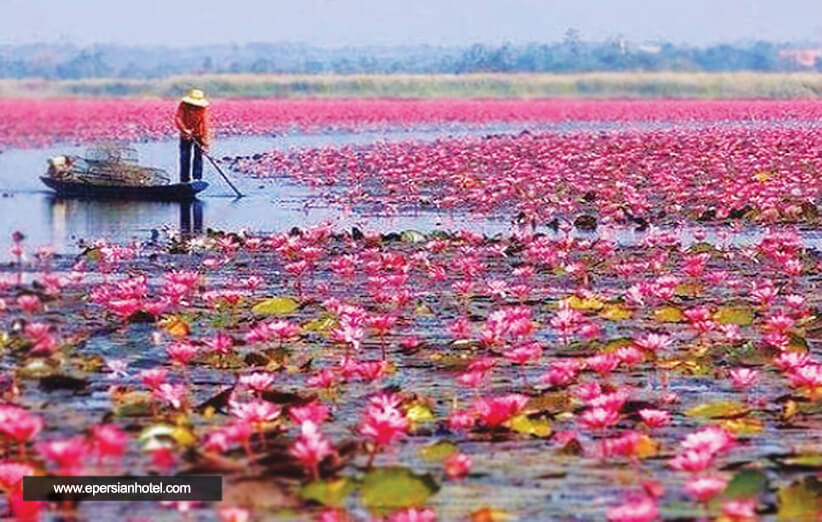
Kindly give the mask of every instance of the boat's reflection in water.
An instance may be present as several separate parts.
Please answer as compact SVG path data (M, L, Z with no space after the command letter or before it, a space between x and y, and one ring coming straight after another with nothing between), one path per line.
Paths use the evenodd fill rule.
M134 239L149 239L153 234L153 230L162 224L178 228L183 235L197 235L203 232L204 203L198 199L182 202L161 202L126 200L84 199L47 197L51 240L58 251L68 251L80 239L104 238L116 241L128 241Z

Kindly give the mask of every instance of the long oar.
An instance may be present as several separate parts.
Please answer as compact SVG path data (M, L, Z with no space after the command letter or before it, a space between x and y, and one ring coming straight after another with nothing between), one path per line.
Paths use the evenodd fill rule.
M203 156L205 156L233 190L237 195L237 197L245 197L235 186L228 177L222 170L214 159L208 154L197 140L194 140L195 145L198 147Z

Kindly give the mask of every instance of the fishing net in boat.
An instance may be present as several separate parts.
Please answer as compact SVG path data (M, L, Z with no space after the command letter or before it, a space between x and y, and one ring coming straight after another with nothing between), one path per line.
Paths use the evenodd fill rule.
M85 157L71 156L60 156L49 159L48 175L62 181L101 185L150 186L168 184L170 179L164 170L139 165L138 153L134 148L118 143L100 143L89 148L86 152Z

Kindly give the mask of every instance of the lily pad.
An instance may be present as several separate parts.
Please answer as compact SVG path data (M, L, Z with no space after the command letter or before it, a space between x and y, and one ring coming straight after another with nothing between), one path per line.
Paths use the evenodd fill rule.
M307 322L302 325L302 331L308 332L325 333L337 327L338 323L331 315L325 315Z
M339 479L312 482L302 487L299 492L300 497L304 500L311 500L330 507L337 507L341 506L349 495L356 490L357 484L353 481L344 477Z
M686 411L687 416L715 419L730 419L744 416L749 412L749 408L745 405L741 403L732 401L717 401L719 402L706 403L700 404Z
M299 307L299 303L296 299L289 297L282 296L264 299L252 307L252 312L257 315L268 316L276 316L287 315L293 312Z
M182 426L174 426L160 423L150 426L144 429L139 436L138 439L143 446L143 450L151 450L160 447L166 447L172 441L182 446L193 446L197 439L189 429Z
M551 425L549 421L545 419L533 419L525 415L518 415L510 420L510 428L517 433L527 434L542 438L550 436L552 432Z
M733 477L726 487L722 495L724 499L756 498L768 490L768 481L764 473L758 470L751 470L750 469L740 471Z
M748 326L752 324L755 318L754 312L750 307L730 306L724 306L719 308L714 315L714 319L721 324L735 324L741 326Z
M764 429L764 424L762 420L749 416L732 419L728 419L722 422L722 427L737 436L751 436L760 434Z
M439 441L421 448L417 451L421 458L428 460L442 460L442 459L458 452L458 449L457 445L449 441Z
M414 507L420 507L434 494L439 490L439 486L430 473L419 475L406 468L400 467L375 468L364 477L361 490L361 498L363 505L376 515L382 516L399 509Z
M132 391L119 396L116 401L115 415L119 417L131 417L146 416L151 413L152 398L150 393L142 391Z
M680 308L672 306L662 306L655 309L653 313L655 320L662 322L669 322L674 323L684 321L684 315Z
M623 321L632 317L632 311L620 304L608 304L600 311L599 316L607 320L616 321Z
M781 488L777 493L777 517L779 521L812 522L818 521L822 510L822 483L816 477L807 476L789 485Z
M790 466L811 468L815 469L818 468L822 468L822 454L818 453L808 453L789 457L783 460L783 464Z
M570 308L577 310L599 310L606 306L604 302L596 297L591 297L583 298L576 295L572 295L564 300Z
M433 421L435 417L431 409L427 406L423 404L415 404L408 409L406 413L406 418L413 423L419 423Z

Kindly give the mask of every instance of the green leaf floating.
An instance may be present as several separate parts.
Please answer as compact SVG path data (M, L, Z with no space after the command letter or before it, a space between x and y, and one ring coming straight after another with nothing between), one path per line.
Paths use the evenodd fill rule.
M418 452L423 459L430 460L442 460L442 459L458 452L458 447L453 443L449 441L439 441L432 444L420 448Z
M713 318L721 324L735 324L739 326L748 326L753 323L755 316L754 312L751 308L743 306L724 306L719 308Z
M741 403L732 401L720 401L716 402L700 404L686 411L687 416L715 419L742 417L747 414L749 410L747 406Z
M287 315L296 310L299 306L299 302L293 298L289 297L274 297L265 299L253 306L252 311L255 315L272 316Z
M341 506L347 497L357 488L357 484L353 481L344 477L342 478L333 480L315 481L305 485L300 490L299 495L304 500L311 500L330 507L337 507Z
M816 477L807 476L784 487L780 488L777 494L777 517L779 521L806 522L817 522L822 512L822 483Z
M722 495L724 499L756 498L767 491L768 485L767 477L761 471L755 470L741 470L731 479Z
M375 468L364 477L361 489L361 499L366 508L377 515L382 516L399 509L422 506L428 499L440 489L431 474L417 475L407 468L399 467Z
M662 322L682 322L684 319L684 315L680 308L672 306L662 306L655 309L653 313L655 320Z

